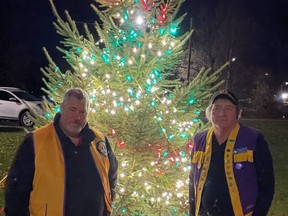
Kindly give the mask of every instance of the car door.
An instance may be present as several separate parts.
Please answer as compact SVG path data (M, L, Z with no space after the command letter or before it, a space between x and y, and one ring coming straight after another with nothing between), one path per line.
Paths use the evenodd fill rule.
M9 119L18 119L19 112L22 110L23 105L18 99L8 92L4 91L0 91L0 118Z

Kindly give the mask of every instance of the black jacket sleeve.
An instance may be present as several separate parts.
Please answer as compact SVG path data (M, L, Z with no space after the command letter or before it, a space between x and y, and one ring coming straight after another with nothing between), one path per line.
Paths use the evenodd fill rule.
M112 201L115 198L116 194L117 177L118 163L118 162L112 150L109 142L107 138L105 137L106 146L107 146L108 155L110 166L108 174L110 186Z
M195 141L193 147L191 154L191 160L190 158L191 167L189 177L189 206L190 204L189 215L191 216L195 216L195 199L194 182L194 177L193 172L194 172L192 164L192 160L194 153L194 149Z
M189 183L189 199L190 211L189 209L190 214L188 215L192 216L195 216L195 197L194 193L195 195L194 188L194 183L191 171L190 170Z
M267 215L273 199L275 188L275 183L273 165L271 154L267 143L262 134L261 133L257 140L257 145L255 151L255 155L254 155L258 185L258 196L254 211L253 216L263 216Z
M14 160L8 174L7 181L5 187L5 212L6 216L30 216L29 209L29 205L30 193L32 190L32 184L34 173L35 168L34 161L35 156L34 151L33 139L31 134L28 134L25 138L23 142L20 146L17 152Z

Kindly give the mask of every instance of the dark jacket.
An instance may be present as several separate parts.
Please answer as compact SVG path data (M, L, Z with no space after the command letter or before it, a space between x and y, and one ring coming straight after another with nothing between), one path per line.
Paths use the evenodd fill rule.
M73 216L74 215L93 216L97 215L101 216L108 215L104 199L104 190L101 183L101 179L97 169L95 169L95 165L89 150L89 144L96 136L87 124L81 132L82 136L82 141L79 146L75 146L67 136L63 132L58 123L61 114L57 114L55 118L54 125L58 137L62 146L64 156L66 177L65 182L66 186L65 203L65 215ZM34 160L35 156L34 152L33 133L28 135L20 146L10 170L8 174L5 197L6 201L5 212L7 216L14 215L24 216L29 214L29 203L30 193L32 190L32 185L35 167ZM115 197L115 192L117 176L118 163L112 151L107 138L105 138L109 161L110 162L109 179L111 189L112 197Z

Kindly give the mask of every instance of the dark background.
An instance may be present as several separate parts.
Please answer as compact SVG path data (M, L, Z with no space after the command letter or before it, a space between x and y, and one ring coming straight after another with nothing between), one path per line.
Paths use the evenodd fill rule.
M239 47L242 47L237 60L244 72L247 67L251 71L251 67L256 69L248 74L262 76L264 72L270 74L273 87L276 91L284 81L288 81L288 73L286 72L288 64L288 1L280 0L246 0L221 0L217 1L209 0L187 0L182 6L181 13L187 12L188 13L181 27L184 30L189 29L190 22L190 18L193 17L193 24L195 28L196 40L194 43L199 48L201 44L200 38L197 41L197 33L202 31L200 23L209 19L215 19L215 17L222 22L229 21L233 28L238 30L234 44L235 50L240 50ZM48 64L41 47L46 47L56 63L63 62L61 53L57 51L55 47L59 45L61 38L56 32L51 22L55 20L48 0L28 0L24 1L8 0L1 0L0 7L0 86L16 86L34 93L36 96L41 94L40 88L44 85L41 80L42 75L39 68L44 67ZM54 0L60 16L64 17L64 9L67 9L72 17L81 26L81 22L91 23L91 27L95 20L97 20L97 16L90 7L92 0ZM250 77L246 74L240 78L245 79L248 84L252 82ZM217 29L221 32L227 31L223 25ZM241 29L242 24L245 23L245 28ZM229 16L227 10L232 12ZM207 16L201 11L207 12ZM226 38L225 33L222 38ZM241 70L237 75L241 75Z

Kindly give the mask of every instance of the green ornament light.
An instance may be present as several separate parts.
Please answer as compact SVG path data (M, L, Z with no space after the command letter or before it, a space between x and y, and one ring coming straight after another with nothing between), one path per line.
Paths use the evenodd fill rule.
M137 32L136 32L133 30L131 30L130 33L130 38L133 39L137 37Z
M159 34L162 36L163 35L165 31L164 28L160 27L162 28L159 28Z
M129 96L133 96L134 92L133 93L133 89L129 88L127 91L129 95Z
M175 25L171 25L171 27L169 29L169 33L173 36L175 36L177 32L177 26Z
M49 119L50 117L51 119L51 114L49 113L45 113L45 115L44 116Z
M119 65L120 63L120 66L124 67L126 64L126 60L127 59L123 58L121 59Z
M127 75L126 75L125 79L129 82L133 81L132 80L132 76L129 74Z
M188 104L191 105L195 104L195 98L191 98L188 100Z
M128 8L123 15L123 19L126 21L129 19L128 14L129 13Z
M194 118L193 121L195 123L196 123L200 120L198 118Z
M56 112L57 113L61 111L61 110L60 106L58 106L54 108Z
M180 137L184 139L185 137L185 140L188 136L185 134L181 134Z
M108 55L107 54L103 54L102 57L103 61L108 64L109 62L110 64L110 60Z
M121 213L126 213L126 208L122 208L121 211Z
M180 155L181 157L185 157L187 155L183 152L181 152Z
M149 85L146 89L147 92L151 92L151 87Z
M157 119L158 121L162 121L163 120L161 116L158 116Z

